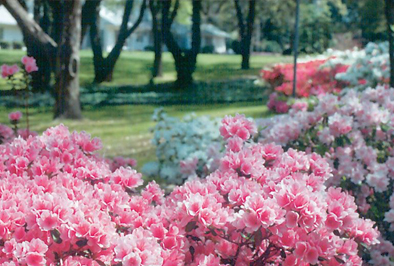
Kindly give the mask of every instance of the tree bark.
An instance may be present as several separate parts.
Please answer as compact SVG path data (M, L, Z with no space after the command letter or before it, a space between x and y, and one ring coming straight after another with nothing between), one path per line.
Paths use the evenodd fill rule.
M163 76L162 75L162 32L160 29L158 15L161 8L160 5L161 5L161 1L150 0L149 3L149 7L151 12L152 18L152 31L154 43L154 60L152 72L152 78L159 77Z
M81 45L83 44L84 38L89 29L89 27L100 20L96 19L97 15L99 18L99 12L100 8L101 0L88 0L90 1L85 1L85 3L82 8L81 29Z
M35 57L38 68L38 71L31 73L32 78L31 85L33 92L44 92L50 90L51 68L48 56L42 52L40 46L35 42L30 42L24 35L24 42L26 46L27 50L27 55ZM48 35L48 15L48 11L45 4L46 0L34 0L34 21L39 24L43 31ZM27 7L22 4L22 6L27 12Z
M147 0L143 0L140 11L139 16L136 21L130 29L128 26L128 24L132 9L133 9L134 1L132 0L127 0L125 6L122 22L118 36L115 45L106 58L103 57L102 48L97 47L93 48L93 42L96 41L95 45L102 47L101 46L101 42L97 42L100 38L98 25L91 33L91 39L94 56L94 63L96 72L95 73L95 83L101 83L105 81L111 81L113 73L117 60L118 60L124 45L127 39L137 28L142 21L147 4ZM96 20L98 16L99 17L96 12Z
M79 99L79 58L81 14L81 0L45 1L51 8L57 12L52 12L54 22L51 27L53 39L32 19L18 1L12 0L0 0L0 4L4 5L17 22L22 32L27 43L40 51L42 57L47 57L50 61L52 65L56 65L56 70L55 95L56 101L54 111L55 118L64 118L77 119L81 118L81 111Z
M24 1L20 2L9 0L1 0L0 3L2 3L16 20L22 32L27 49L28 55L33 56L37 59L37 64L40 71L32 73L32 84L33 91L45 91L49 89L50 83L51 68L47 58L54 57L57 45L55 41L50 37L47 34L39 25L35 20L38 14L37 10L35 10L36 17L33 19L28 15Z
M81 32L81 4L80 0L68 0L63 2L64 14L62 26L62 40L59 45L56 66L56 79L55 88L57 99L55 106L54 118L80 119L82 117L79 99L79 55Z
M103 56L102 45L99 26L100 24L100 5L97 5L93 13L92 14L92 22L90 26L90 37L91 45L93 53L93 57L94 67L95 77L101 72L102 68L101 66L104 59Z
M42 4L41 0L34 0L34 6L33 17L36 22L36 23L40 23L41 15L40 13Z
M59 46L56 61L56 77L55 90L57 99L55 106L55 118L60 118L79 119L82 117L81 108L79 101L79 78L78 74L79 70L79 51L81 35L81 4L80 0L69 0L63 2L64 14L62 26L62 40Z
M244 18L242 8L239 0L234 0L239 27L240 43L240 50L242 58L242 62L241 67L243 69L249 69L250 67L251 42L252 41L253 29L255 17L256 0L249 0L248 15L246 19L246 23L244 22Z
M173 11L170 15L171 1L169 0L163 2L162 14L163 38L169 51L170 51L173 56L177 73L177 79L175 83L176 88L183 89L190 87L193 83L193 78L192 76L196 68L197 58L201 45L201 33L200 29L201 21L201 0L192 0L193 9L192 14L192 34L191 49L186 51L182 50L176 41L171 31L171 26L176 13L179 2L178 0Z
M389 47L390 67L390 87L394 88L394 0L385 0L385 10L387 22L388 33Z

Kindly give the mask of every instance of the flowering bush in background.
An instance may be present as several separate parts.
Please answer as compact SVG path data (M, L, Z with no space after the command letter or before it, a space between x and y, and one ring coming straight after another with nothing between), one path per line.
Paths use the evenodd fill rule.
M28 130L29 129L23 128L19 128L20 121L22 117L22 113L19 111L15 111L17 112L13 112L9 113L8 117L10 122L13 127L11 129L8 125L0 124L0 144L8 143L13 141L14 139L18 137L23 137L21 138L26 139L30 136L37 136L37 132Z
M334 58L332 60L329 64L337 64L345 61L349 61L349 68L344 72L336 74L335 79L341 82L346 83L348 88L363 89L370 87L375 87L380 84L389 84L390 70L388 46L388 42L379 43L374 43L370 42L363 50L349 53L345 53Z
M312 95L319 95L334 92L339 92L344 87L343 83L336 80L335 77L338 73L346 72L347 66L338 64L331 68L329 67L322 67L327 60L320 59L322 60L314 60L297 64L297 74L296 95L299 97L308 97ZM262 70L262 78L272 86L276 92L280 92L287 96L292 95L294 77L293 76L293 64L279 64L268 70Z
M203 177L217 169L221 151L223 146L219 131L220 120L211 118L207 116L196 117L195 115L186 116L182 119L170 117L161 109L157 109L153 117L157 123L153 131L154 135L152 142L156 148L156 154L158 162L151 162L144 165L142 171L145 175L150 176L164 178L167 182L179 184L183 183L186 179L197 175Z
M286 150L292 148L309 152L316 152L322 155L327 159L334 170L333 177L326 184L340 186L356 197L359 212L375 221L383 235L389 241L394 242L394 208L393 184L394 172L394 151L392 147L394 140L394 89L387 89L382 86L375 89L368 88L362 92L351 90L341 97L329 94L321 98L314 110L310 112L304 112L292 109L289 114L259 121L260 126L264 129L260 132L260 140L267 143L274 142L283 146ZM393 254L394 249L387 254ZM378 261L376 252L374 258Z
M225 118L220 131L227 141L226 150L221 160L220 168L206 178L192 180L177 188L167 197L155 182L149 183L139 194L134 190L143 183L140 174L128 167L112 171L106 161L94 154L101 146L101 142L85 133L71 133L62 125L46 130L41 137L17 138L12 142L0 146L0 189L0 229L0 265L141 265L151 266L168 265L337 265L361 265L361 255L371 245L377 243L378 234L370 220L360 218L352 196L337 189L324 187L324 182L331 177L330 167L320 156L292 150L284 152L280 146L248 143L256 128L254 124L240 116Z
M344 51L329 50L323 55L313 60L302 62L297 65L297 87L296 89L297 97L307 97L323 95L326 93L333 93L338 92L344 89L365 89L369 87L375 87L380 84L388 84L390 73L388 46L388 42L380 43L370 43L362 50L355 49ZM262 70L262 77L275 91L270 97L268 107L272 110L278 113L287 113L291 105L288 101L288 96L291 96L293 83L293 64L279 64L268 70Z
M20 68L15 64L11 66L5 64L1 66L1 74L3 78L7 79L8 82L12 87L16 97L17 95L17 91L24 91L24 100L26 120L26 130L22 131L18 133L16 128L18 122L22 115L20 112L10 114L10 120L14 127L14 136L23 135L26 137L30 135L29 129L29 96L31 76L32 72L38 71L38 68L36 64L36 61L33 57L25 56L20 60L22 64ZM20 73L18 76L18 71Z

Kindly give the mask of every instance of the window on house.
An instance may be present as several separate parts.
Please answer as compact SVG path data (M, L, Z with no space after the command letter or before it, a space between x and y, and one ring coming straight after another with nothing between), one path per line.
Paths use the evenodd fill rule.
M138 34L137 37L137 42L143 42L143 34Z
M4 29L2 28L0 28L0 40L3 40L4 36Z

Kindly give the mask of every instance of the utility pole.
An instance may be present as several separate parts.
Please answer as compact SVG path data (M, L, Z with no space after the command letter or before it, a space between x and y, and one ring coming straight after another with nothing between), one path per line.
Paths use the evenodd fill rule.
M294 31L294 47L293 45L294 53L294 66L293 90L293 94L292 94L295 99L296 95L296 91L297 75L297 60L298 54L299 34L299 12L300 0L296 0L296 17Z

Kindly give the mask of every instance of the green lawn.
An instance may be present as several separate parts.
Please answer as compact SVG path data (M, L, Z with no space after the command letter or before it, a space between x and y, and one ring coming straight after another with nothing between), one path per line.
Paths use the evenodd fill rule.
M57 125L61 122L71 129L79 131L84 130L94 136L101 138L103 142L103 147L102 154L107 157L122 156L132 157L138 160L138 169L146 162L155 159L154 150L150 142L151 137L150 128L154 127L154 123L151 119L154 109L160 106L148 105L127 105L123 106L111 106L96 108L86 108L83 112L84 119L80 121L65 120L61 121L52 121L52 110L45 108L30 108L30 124L32 129L40 133L48 127ZM251 117L262 117L268 115L268 111L265 105L260 102L253 102L249 103L220 104L200 105L178 105L166 106L164 110L171 116L181 117L188 113L194 112L198 115L208 115L218 117L222 117L228 114L242 113ZM9 124L7 114L15 110L2 107L0 109L0 123ZM21 126L25 127L25 121L23 116Z
M31 129L40 133L48 127L63 123L73 130L79 131L83 130L102 139L104 146L102 153L106 157L123 156L132 157L138 160L140 168L145 162L155 159L154 150L150 143L151 136L150 129L155 125L151 120L151 116L155 108L160 107L153 105L121 105L123 106L85 107L83 113L84 119L80 121L53 121L51 108L31 108ZM198 58L198 65L194 76L197 81L219 81L235 79L251 75L256 76L262 68L270 64L290 61L289 57L269 55L251 56L251 70L240 70L241 57L237 55L215 55L201 54ZM107 86L130 85L143 85L149 82L153 56L153 52L128 52L124 51L115 68L113 82L102 84ZM268 110L262 102L250 102L248 103L193 105L176 105L166 106L165 110L172 116L181 117L187 113L194 112L198 115L209 115L219 117L229 114L242 113L252 117L260 117L268 115ZM92 52L88 51L81 51L81 71L80 76L81 86L89 86L93 78ZM165 53L163 59L164 76L154 81L158 83L175 80L176 74L174 68L172 57L169 53ZM6 50L0 50L0 64L12 64L20 62L20 58L24 55L24 51ZM0 107L0 123L8 124L7 114L14 110ZM3 79L0 79L0 89L7 89L8 87Z
M277 55L253 55L251 58L251 70L240 70L241 56L237 55L228 55L200 54L198 57L198 64L194 76L196 80L205 81L232 79L250 75L257 76L262 67L279 62L290 62L291 58ZM112 83L103 83L103 85L110 86L127 85L131 84L136 85L144 85L148 83L151 76L151 70L154 56L153 52L135 52L123 51L116 65ZM81 86L85 87L90 85L94 77L94 74L91 51L81 51L81 69L80 78ZM168 53L164 53L163 58L163 77L156 79L156 83L166 82L175 80L176 76L172 56ZM18 63L25 52L18 50L0 50L0 64L11 64ZM0 88L4 89L5 81L0 79Z

